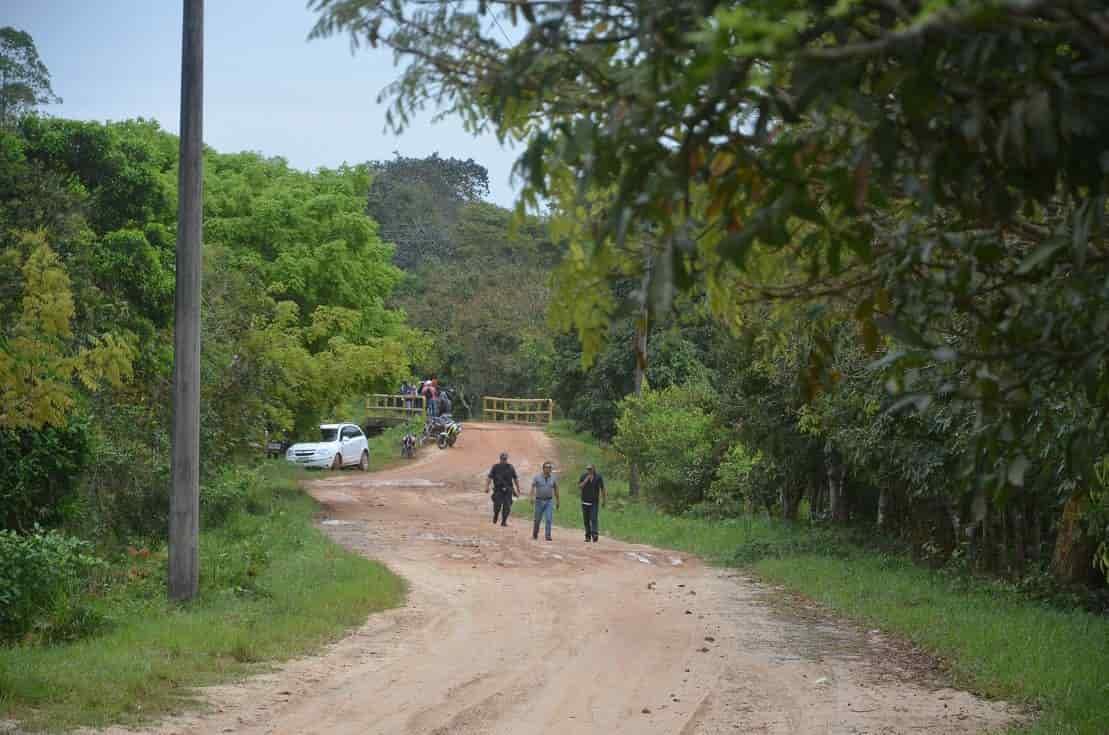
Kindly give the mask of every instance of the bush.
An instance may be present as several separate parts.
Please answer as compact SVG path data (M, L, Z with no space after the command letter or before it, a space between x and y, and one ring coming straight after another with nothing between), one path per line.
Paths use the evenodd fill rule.
M630 461L639 465L645 489L652 498L672 511L682 511L703 500L712 481L716 465L714 456L716 428L711 410L713 397L707 388L698 386L672 386L661 391L647 390L640 398L630 397L621 403L622 412L617 422L617 435L613 445Z
M114 406L101 409L91 448L92 459L82 479L82 495L88 508L90 527L82 528L82 535L144 545L167 537L171 482L169 458L171 447L169 434L152 415L141 407Z
M27 531L38 525L49 526L60 523L75 499L77 480L88 461L89 446L87 425L80 420L64 428L49 427L39 430L0 430L0 467L4 468L0 480L0 528Z
M774 503L775 499L762 480L768 470L760 452L751 452L741 444L735 444L726 453L718 466L715 479L711 484L707 493L706 502L715 508L720 515L739 515L744 512L753 513Z
M261 504L259 498L261 479L257 470L239 466L230 466L220 471L209 481L204 483L200 490L201 522L207 526L220 526L235 513L241 511L258 512Z
M0 530L0 640L13 641L30 637L52 642L82 637L99 627L100 619L82 605L80 592L89 572L103 566L103 562L91 555L91 546L82 540L54 531L44 532L37 528L33 533L22 535L9 530Z

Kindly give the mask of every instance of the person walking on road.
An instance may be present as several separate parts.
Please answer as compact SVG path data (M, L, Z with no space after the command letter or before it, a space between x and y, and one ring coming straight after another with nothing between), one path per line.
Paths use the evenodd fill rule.
M535 509L533 531L533 539L537 539L541 520L545 521L545 537L548 542L552 540L551 534L554 510L559 507L559 492L557 480L552 474L552 465L549 461L542 464L542 473L534 476L531 487L531 496Z
M493 488L492 492L493 508L493 523L497 524L499 516L501 526L506 526L514 496L519 497L519 483L517 474L513 466L508 461L508 456L507 452L500 452L499 463L493 465L487 476L486 491L489 492L491 484Z
M608 499L603 478L596 470L594 465L590 464L580 479L578 484L581 494L582 512L585 531L585 542L598 542L598 530L599 508Z

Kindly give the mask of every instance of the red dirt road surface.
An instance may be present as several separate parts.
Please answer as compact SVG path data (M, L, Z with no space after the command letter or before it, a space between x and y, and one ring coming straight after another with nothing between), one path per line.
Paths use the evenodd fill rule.
M276 672L205 692L212 711L166 721L157 731L164 733L519 735L529 733L609 733L687 735L702 733L890 734L901 733L959 734L998 731L1020 714L1014 708L948 688L927 657L901 642L836 620L812 606L739 573L707 567L688 555L602 539L586 545L581 529L555 529L553 542L531 540L530 519L513 515L507 528L493 525L483 478L500 451L508 451L526 487L544 459L558 463L553 444L540 430L468 423L457 446L444 452L431 447L405 466L373 474L325 473L309 490L324 506L323 528L342 544L384 562L408 580L411 592L404 608L372 616L365 625L318 656L289 662ZM569 487L562 502L576 502ZM582 468L565 468L568 477Z

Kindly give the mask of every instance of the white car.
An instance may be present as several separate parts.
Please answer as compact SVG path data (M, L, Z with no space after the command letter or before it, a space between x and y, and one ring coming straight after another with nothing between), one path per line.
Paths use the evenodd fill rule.
M289 447L286 452L287 461L303 467L322 469L329 468L337 470L349 466L356 466L363 471L369 471L369 453L367 440L361 429L354 423L320 424L321 441L313 443L298 443Z

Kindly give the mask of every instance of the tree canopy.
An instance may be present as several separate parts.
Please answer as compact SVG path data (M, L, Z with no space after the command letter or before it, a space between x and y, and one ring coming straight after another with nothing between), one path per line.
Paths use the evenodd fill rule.
M1098 2L814 0L588 2L315 0L316 35L346 32L354 43L385 44L404 66L399 80L385 91L397 129L428 104L524 144L516 169L525 183L520 207L550 206L553 232L566 248L552 301L563 322L579 330L588 357L599 352L613 320L629 306L644 302L660 318L683 291L702 299L729 328L743 334L774 312L792 332L762 336L757 354L798 375L795 429L837 444L836 453L864 437L837 430L880 421L869 405L891 414L908 409L934 412L940 428L953 410L967 444L950 455L970 485L982 486L1000 504L1032 487L1061 503L1086 501L1104 451L1109 385L1109 250L1105 234L1109 107L1104 72L1109 66L1109 12ZM861 371L868 375L861 395L813 403ZM493 19L521 28L513 41Z
M37 47L29 34L9 26L0 28L0 125L8 125L39 105L61 102L51 88L49 71L38 55Z

